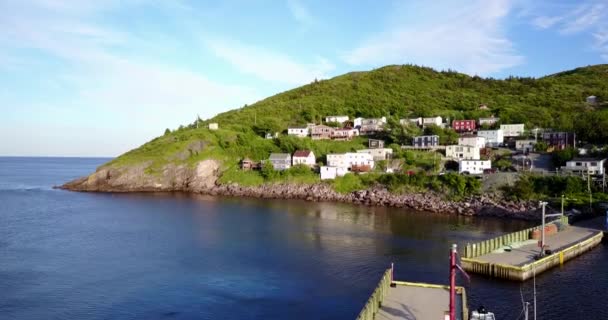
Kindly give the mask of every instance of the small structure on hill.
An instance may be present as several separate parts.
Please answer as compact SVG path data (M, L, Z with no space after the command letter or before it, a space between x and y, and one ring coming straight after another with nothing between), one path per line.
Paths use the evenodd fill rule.
M605 167L606 159L586 158L573 158L575 159L566 162L566 165L561 167L562 171L571 173L575 174L588 175L603 175L605 171Z
M412 145L416 148L426 148L435 147L439 146L439 136L437 135L428 135L424 136L417 136L412 139Z
M256 163L252 160L248 158L245 158L241 160L241 169L245 171L252 170L257 168L257 163Z
M288 135L293 136L299 137L303 138L308 136L309 134L309 128L307 127L292 127L288 128Z
M491 169L491 160L459 160L459 173L470 174L483 174L485 170Z
M273 165L273 168L278 171L282 171L291 168L292 163L292 159L290 154L286 153L272 153L269 158L269 162Z
M374 139L369 139L368 142L368 148L371 149L375 149L384 148L385 144L386 143L382 140Z
M592 95L587 97L586 98L586 103L591 104L597 104L597 100L598 100L596 96Z
M218 123L209 123L208 125L208 129L211 130L218 130L219 128L219 127Z
M309 150L297 150L293 155L292 159L292 163L294 166L297 165L305 165L311 167L315 166L316 162L316 158L313 152Z
M472 132L476 130L476 121L474 120L453 120L452 125L453 130L459 133L461 133Z

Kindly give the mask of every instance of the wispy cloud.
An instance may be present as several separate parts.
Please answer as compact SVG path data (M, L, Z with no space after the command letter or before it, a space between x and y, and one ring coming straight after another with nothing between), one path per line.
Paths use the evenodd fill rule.
M603 59L608 61L608 43L606 30L608 30L608 4L604 1L591 0L574 3L563 8L562 13L558 13L552 16L542 15L538 15L532 19L532 24L538 28L543 29L553 29L563 36L568 36L587 33L591 36L592 40L591 47L598 52ZM545 8L539 8L539 11L547 9Z
M300 0L287 0L287 6L290 12L294 19L303 25L303 26L308 27L315 24L316 20L307 8L303 4Z
M402 8L399 12L409 16L400 20L406 22L392 25L384 32L374 35L344 56L345 61L353 65L402 63L413 63L426 65L438 68L452 68L471 74L489 75L520 64L524 61L524 57L517 53L512 43L505 35L505 20L512 7L511 1L505 0L495 1L470 1L466 4L450 4L446 2L428 4L419 4L415 7ZM429 14L418 14L424 18L419 18L411 12L425 12Z
M253 75L261 79L268 81L292 85L300 85L309 83L316 78L326 78L329 72L335 69L334 65L326 59L318 56L315 61L311 63L303 63L297 62L287 55L260 47L242 44L234 41L220 40L207 40L208 47L219 57L228 62L240 71L247 74Z
M7 67L18 68L23 72L34 72L42 62L53 68L53 73L42 73L39 77L47 77L54 85L47 88L51 92L47 98L38 93L40 99L46 99L47 109L55 109L66 117L56 117L58 122L70 123L76 121L94 122L94 117L99 119L98 130L120 130L133 147L160 133L161 128L172 127L191 122L198 113L205 118L231 107L235 107L254 101L260 97L256 91L250 88L211 80L202 73L163 59L162 50L148 50L145 44L154 43L161 49L165 43L162 35L136 35L124 29L115 29L112 25L101 22L100 13L114 9L119 1L77 2L62 0L33 0L27 3L14 1L0 4L0 59ZM120 2L120 8L146 6L138 0ZM96 136L104 132L87 132L77 138L81 140L88 135L91 141L97 141ZM85 110L90 116L83 119L69 119ZM25 49L33 55L20 56ZM82 149L82 154L86 154L94 151ZM60 146L55 154L61 154ZM127 151L122 148L115 153ZM110 121L102 123L101 119ZM186 30L193 33L197 30Z

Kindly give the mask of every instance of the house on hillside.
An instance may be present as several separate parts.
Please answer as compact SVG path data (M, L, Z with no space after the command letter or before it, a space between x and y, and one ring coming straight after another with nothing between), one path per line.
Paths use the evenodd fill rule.
M497 147L501 146L504 142L504 138L502 129L498 129L496 130L480 130L477 132L477 136L485 138L486 142L486 146L491 147Z
M265 139L271 140L274 139L278 138L279 134L280 133L276 132L273 134L269 132L268 131L265 135Z
M314 140L318 140L331 139L332 133L335 129L331 127L324 125L318 125L314 127L313 127L311 131L311 138Z
M402 119L399 120L401 125L405 126L406 125L415 125L421 127L422 125L422 121L423 121L421 117L416 118Z
M293 166L298 165L305 165L311 167L315 166L316 164L316 158L313 152L309 150L297 150L293 155L292 160L292 164Z
M480 104L478 107L478 110L489 110L489 107L488 106L484 104Z
M499 122L501 118L497 118L493 116L492 116L488 118L480 118L479 121L479 125L480 127L485 126L493 126Z
M288 135L292 136L301 137L301 138L306 137L309 135L309 128L307 127L292 127L288 128Z
M536 143L536 140L530 139L526 139L524 140L516 140L515 143L515 149L516 151L527 152L525 153L534 151Z
M565 166L560 167L562 171L571 173L575 174L588 175L602 175L605 173L605 169L606 159L584 158L575 158L570 161L567 161Z
M576 147L575 139L576 139L575 133L565 132L544 132L542 135L542 140L551 148L557 150L562 150L568 147Z
M525 130L524 125L525 124L502 124L501 123L500 128L503 132L503 136L506 137L516 137L521 136L523 135Z
M357 150L357 153L366 153L371 155L373 160L376 161L380 161L387 160L391 159L393 153L393 149L389 148L378 148L374 149L365 149Z
M248 158L244 158L241 162L241 169L245 171L251 170L257 168L257 164L255 162Z
M208 125L208 129L211 130L218 130L219 128L219 127L218 123L209 123Z
M366 135L373 134L377 132L383 131L385 126L387 122L386 117L382 117L380 118L376 118L362 119L361 122L361 126L359 129L360 134L362 135Z
M320 176L321 180L332 180L338 177L344 176L349 171L345 168L339 167L335 167L323 166L321 167L320 168Z
M472 132L476 130L476 121L474 120L453 120L452 125L453 130L454 130L459 133L461 133Z
M336 140L352 140L352 138L359 135L359 131L358 129L348 128L341 128L337 129L334 129L331 133L330 135L331 139Z
M485 148L486 144L486 138L482 137L470 135L468 136L463 136L459 137L458 141L458 145L465 146L469 146L476 147L480 149L481 149Z
M442 117L438 116L434 117L430 117L422 118L422 127L424 128L429 126L434 125L441 127L443 127L443 121Z
M292 161L291 156L291 155L287 153L272 153L269 158L269 162L272 163L274 169L278 171L282 171L291 168Z
M348 170L352 170L353 166L358 167L366 167L373 168L375 163L371 154L365 153L346 153L342 154L327 154L327 166L331 167L335 167L344 168Z
M446 157L457 160L476 160L480 159L480 148L472 146L451 145L446 147Z
M338 123L342 124L347 121L349 120L349 118L348 116L340 115L338 116L328 116L325 118L325 122L328 123Z
M596 96L592 95L587 97L586 98L586 103L591 104L597 104L598 100Z
M368 148L371 149L384 148L385 143L383 140L373 139L368 139Z
M459 160L459 173L464 174L483 174L485 170L491 169L491 160Z
M437 135L427 135L425 136L417 136L412 139L412 145L417 148L430 148L439 146L439 136Z

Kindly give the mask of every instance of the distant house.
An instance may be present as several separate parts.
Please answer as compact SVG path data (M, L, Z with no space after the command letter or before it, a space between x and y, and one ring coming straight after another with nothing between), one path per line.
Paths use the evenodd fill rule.
M426 148L439 146L439 136L437 135L427 135L425 136L418 136L413 138L412 140L412 144L414 147L421 148Z
M268 131L265 135L265 139L269 139L269 140L277 138L279 135L278 131L273 134L269 132Z
M597 102L597 97L593 95L592 96L588 96L586 99L586 102L589 104L596 104Z
M425 127L433 125L440 126L440 127L443 126L443 121L442 117L438 116L436 117L432 117L422 118L422 127Z
M315 166L316 162L316 158L313 152L309 150L297 150L293 155L292 160L292 164L295 165L293 166L302 164L310 167Z
M412 125L422 126L422 121L423 121L421 117L417 117L419 118L400 119L400 124L403 125Z
M525 140L516 140L515 143L515 149L518 151L526 152L530 152L534 151L536 143L536 140L533 140L527 139Z
M460 136L458 140L458 145L465 146L470 146L480 148L480 149L485 148L486 144L486 140L485 137L473 136Z
M503 136L506 137L515 137L522 136L524 133L525 127L524 129L524 124L502 124L501 123L500 128L503 132Z
M331 139L338 140L350 140L354 137L359 135L359 131L358 129L348 128L342 128L338 129L334 129L331 133L330 135Z
M542 140L550 147L557 150L562 150L568 147L576 147L575 138L575 134L568 132L544 132L542 135Z
M459 133L472 132L476 130L476 121L474 120L453 120L452 124L452 128L457 132Z
M241 162L241 169L244 170L251 170L256 168L257 166L257 164L255 162L248 158L244 158Z
M313 127L311 131L311 136L313 140L317 140L330 139L333 131L335 130L334 128L324 125L318 125L314 127Z
M483 104L482 104L478 106L478 110L488 110L489 108L487 105Z
M208 125L208 129L211 130L218 130L219 128L219 127L218 123L209 123Z
M350 119L349 118L348 116L328 116L325 118L325 122L328 123L338 123L342 124Z
M361 125L359 129L361 135L367 135L383 131L385 126L387 122L386 117L382 117L380 118L376 118L362 119L361 121Z
M446 157L457 160L476 160L480 159L480 148L472 146L451 145L446 147Z
M500 129L496 130L479 130L476 134L480 137L484 137L486 141L486 146L493 147L497 147L503 144L504 142L504 138L503 131Z
M384 148L385 142L382 140L373 139L369 139L368 142L368 147L369 149Z
M307 137L309 134L309 128L305 127L290 127L292 128L288 128L288 135L292 136L301 137Z
M603 175L605 172L605 167L606 159L582 158L577 158L566 162L566 166L562 166L561 170L565 172L569 172L574 174L593 175Z
M377 148L375 149L365 149L357 150L357 153L366 153L371 155L374 161L378 161L387 160L391 158L393 153L393 149L389 148Z
M492 116L488 118L480 118L479 121L479 126L492 126L496 124L500 119L493 116Z
M344 176L349 171L345 168L341 167L335 167L324 166L320 167L320 176L321 180L332 180L336 178L337 177Z
M334 167L344 168L351 171L354 167L365 167L374 168L374 162L373 158L371 154L363 153L345 153L343 154L327 154L327 166Z
M489 169L491 169L491 161L489 160L460 160L459 163L459 173L472 174L483 174L484 170Z
M274 169L278 171L281 171L286 170L290 168L292 162L291 155L286 153L272 153L269 158L270 163L272 163Z

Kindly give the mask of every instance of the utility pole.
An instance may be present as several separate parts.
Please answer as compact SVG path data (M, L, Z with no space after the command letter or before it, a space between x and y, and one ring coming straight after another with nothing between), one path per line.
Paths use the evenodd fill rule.
M541 229L542 227L541 234L541 256L544 256L545 238L545 226L546 212L546 208L547 202L541 201L540 204L542 207L542 222Z
M565 197L562 193L561 198L561 214L563 218L564 212L564 205Z
M452 248L450 255L450 291L449 310L449 314L450 320L456 320L456 309L455 296L456 282L455 278L456 274L456 263L457 245L453 243Z
M197 114L196 125L197 130L199 127L199 121L200 117L199 114Z
M529 304L530 304L529 302L525 302L524 309L524 320L529 320L529 315L528 317L529 309Z

